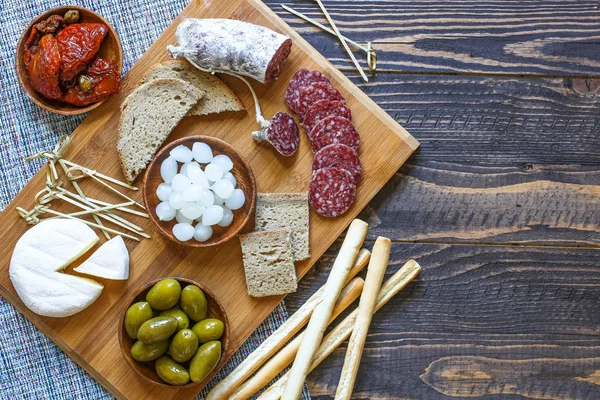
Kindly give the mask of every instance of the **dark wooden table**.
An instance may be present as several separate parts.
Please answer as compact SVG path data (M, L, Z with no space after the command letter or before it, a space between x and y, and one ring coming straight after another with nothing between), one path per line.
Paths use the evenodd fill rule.
M424 267L421 276L374 316L354 395L358 399L427 399L450 398L524 399L600 399L600 99L600 3L596 1L543 0L535 1L485 0L479 1L323 0L342 33L359 42L373 41L379 60L379 73L367 83L362 82L337 40L280 9L280 1L268 0L269 5L421 142L421 147L361 215L370 223L368 248L379 234L393 239L391 272L412 257ZM346 349L343 345L309 377L312 398L333 398ZM301 283L300 292L287 298L288 307L292 313L324 282L337 251L336 245ZM287 0L287 4L327 25L315 2L303 0Z

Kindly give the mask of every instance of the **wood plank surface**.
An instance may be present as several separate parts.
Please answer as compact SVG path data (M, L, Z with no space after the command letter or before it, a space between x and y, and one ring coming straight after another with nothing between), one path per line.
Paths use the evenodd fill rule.
M244 276L240 245L234 240L216 248L194 249L179 246L161 237L149 220L136 222L154 237L139 243L128 242L131 269L128 281L101 282L106 286L99 300L82 312L65 319L40 317L25 308L16 294L8 276L11 250L0 254L0 293L116 397L129 399L156 398L190 398L199 392L201 387L184 389L166 386L150 385L132 372L121 354L117 334L128 299L149 281L168 276L180 276L199 281L213 292L227 312L231 330L230 346L222 357L228 358L239 347L281 300L282 296L257 299L248 296ZM278 81L267 87L255 85L265 115L270 116L284 109L283 93L295 70L305 68L324 70L333 83L348 100L357 128L361 134L360 152L364 170L364 179L358 189L357 201L348 213L337 219L322 218L312 213L310 230L312 258L297 264L297 274L301 278L356 215L392 176L418 145L416 140L278 18L260 0L237 1L199 4L192 2L131 69L123 80L120 94L111 97L90 115L75 131L65 157L110 176L122 178L116 148L120 104L153 65L168 58L165 49L166 45L174 42L174 30L184 16L232 18L244 20L275 28L288 34L295 43L293 51ZM260 192L306 191L311 175L312 156L307 140L302 140L297 156L284 159L267 146L258 146L249 134L257 128L253 113L239 113L187 119L181 122L170 136L169 140L196 134L216 136L228 142L245 157L252 167ZM45 173L42 169L0 215L0 242L10 250L28 227L16 214L15 206L32 207L34 195L45 186ZM226 80L248 108L253 109L251 97L244 85L233 79ZM110 197L101 187L84 183L84 189L89 197L106 200ZM55 210L66 211L64 204L56 203ZM133 198L141 202L142 193L138 192Z
M583 76L598 76L600 72L600 52L598 48L600 41L600 11L596 0L527 0L455 0L451 1L437 0L417 1L407 0L326 0L325 5L343 34L360 43L373 42L378 55L378 70L390 72L407 72L516 75ZM319 43L315 47L338 67L344 70L356 70L337 41L320 39L325 34L318 28L314 28L281 8L279 0L266 0L267 4L312 43ZM302 0L289 0L285 4L327 25L316 3ZM364 60L363 53L356 51L357 56Z
M464 399L468 398L529 399L596 399L600 397L600 344L596 338L599 324L600 272L597 249L505 246L394 243L387 276L394 272L407 260L413 258L424 268L420 275L374 316L353 396L357 399ZM310 393L315 400L333 398L347 347L345 343L310 375ZM303 279L300 290L285 300L291 313L315 290L324 283L340 244L339 240Z
M600 310L598 244L600 228L600 140L598 6L597 1L376 1L325 0L325 4L344 34L357 41L375 40L380 72L364 84L335 39L282 10L276 0L266 2L361 88L420 141L421 146L360 215L370 223L369 240L381 234L394 240L391 271L413 257L424 267L420 277L375 315L353 399L600 399L600 351L597 338ZM312 398L333 399L346 351L345 343L308 377ZM299 291L285 300L290 313L324 282L336 252L338 241L306 276ZM314 3L297 0L285 3L326 23Z

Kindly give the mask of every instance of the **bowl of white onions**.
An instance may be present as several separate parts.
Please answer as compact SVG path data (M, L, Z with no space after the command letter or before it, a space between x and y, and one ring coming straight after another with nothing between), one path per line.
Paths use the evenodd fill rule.
M190 136L172 142L161 149L147 168L144 183L144 201L150 217L160 233L178 244L193 247L203 247L214 246L225 242L234 237L243 230L251 229L255 211L257 193L254 175L247 161L240 156L231 145L217 138L205 136Z

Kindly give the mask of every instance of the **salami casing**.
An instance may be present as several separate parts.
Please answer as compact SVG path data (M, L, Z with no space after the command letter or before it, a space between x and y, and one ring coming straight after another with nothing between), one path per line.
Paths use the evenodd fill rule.
M323 168L315 173L309 187L309 201L314 210L320 215L326 217L336 217L345 213L351 206L354 202L356 197L356 185L351 173L341 168Z
M259 131L253 133L253 138L260 142L266 140L281 154L285 156L290 156L294 154L298 148L300 140L299 130L295 121L291 115L283 112L279 112L269 121L270 125L266 129Z
M318 101L323 100L339 101L345 105L346 101L339 91L328 84L323 82L313 82L301 88L295 106L298 114L303 121L306 113L311 106Z
M286 90L285 95L285 101L288 106L293 112L298 113L296 109L296 102L300 93L301 88L315 82L322 82L331 85L330 80L319 71L315 70L299 69L295 73Z
M312 150L315 154L324 147L333 144L343 144L351 148L356 151L358 150L360 139L357 131L352 122L345 118L337 116L325 118L318 122L312 130L309 135Z
M186 18L179 25L176 32L176 39L180 46L168 46L167 50L172 57L184 56L193 64L201 69L211 72L229 72L253 78L262 83L268 83L277 78L291 50L292 42L287 36L280 34L265 27L238 20L222 19L202 19Z
M351 121L352 120L352 116L350 108L344 104L338 101L324 100L320 100L315 103L309 108L304 117L303 124L303 128L308 135L314 127L321 119L332 116L339 116L347 119Z
M342 144L332 144L324 147L315 154L315 156L312 167L313 173L321 169L330 167L339 168L349 171L352 174L355 184L358 184L362 174L362 167L357 153L351 148Z

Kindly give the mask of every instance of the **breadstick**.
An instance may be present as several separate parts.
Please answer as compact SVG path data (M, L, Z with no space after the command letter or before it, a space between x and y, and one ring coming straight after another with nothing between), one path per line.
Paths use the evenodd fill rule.
M349 337L353 329L357 314L357 310L354 310L325 337L314 357L309 372L315 368L342 343ZM421 269L418 263L411 259L398 271L384 283L377 297L376 311L380 309L385 304L419 274ZM257 398L260 400L280 400L289 375L289 371Z
M356 218L351 224L325 285L325 290L320 302L315 309L308 323L294 361L289 372L289 378L285 386L282 396L282 400L295 400L299 399L307 375L313 358L322 340L336 300L362 245L368 229L368 224Z
M271 381L292 362L302 339L302 334L300 334L267 362L256 374L246 381L234 394L229 397L229 400L243 400L248 399ZM337 316L358 298L363 290L364 282L362 278L354 278L343 290L335 306L331 317L329 323L333 322Z
M221 400L225 399L232 393L249 377L259 368L305 325L308 321L313 311L319 302L325 289L325 285L318 290L283 324L268 338L257 348L225 378L216 385L207 396L205 400ZM349 274L347 281L348 282L364 268L370 259L370 252L365 249L361 249L354 265Z
M378 237L374 246L371 259L368 267L364 290L361 296L357 311L357 315L352 333L349 342L342 370L335 397L336 400L350 400L365 344L369 327L375 310L377 296L381 288L382 281L388 264L391 247L391 242L388 238Z

